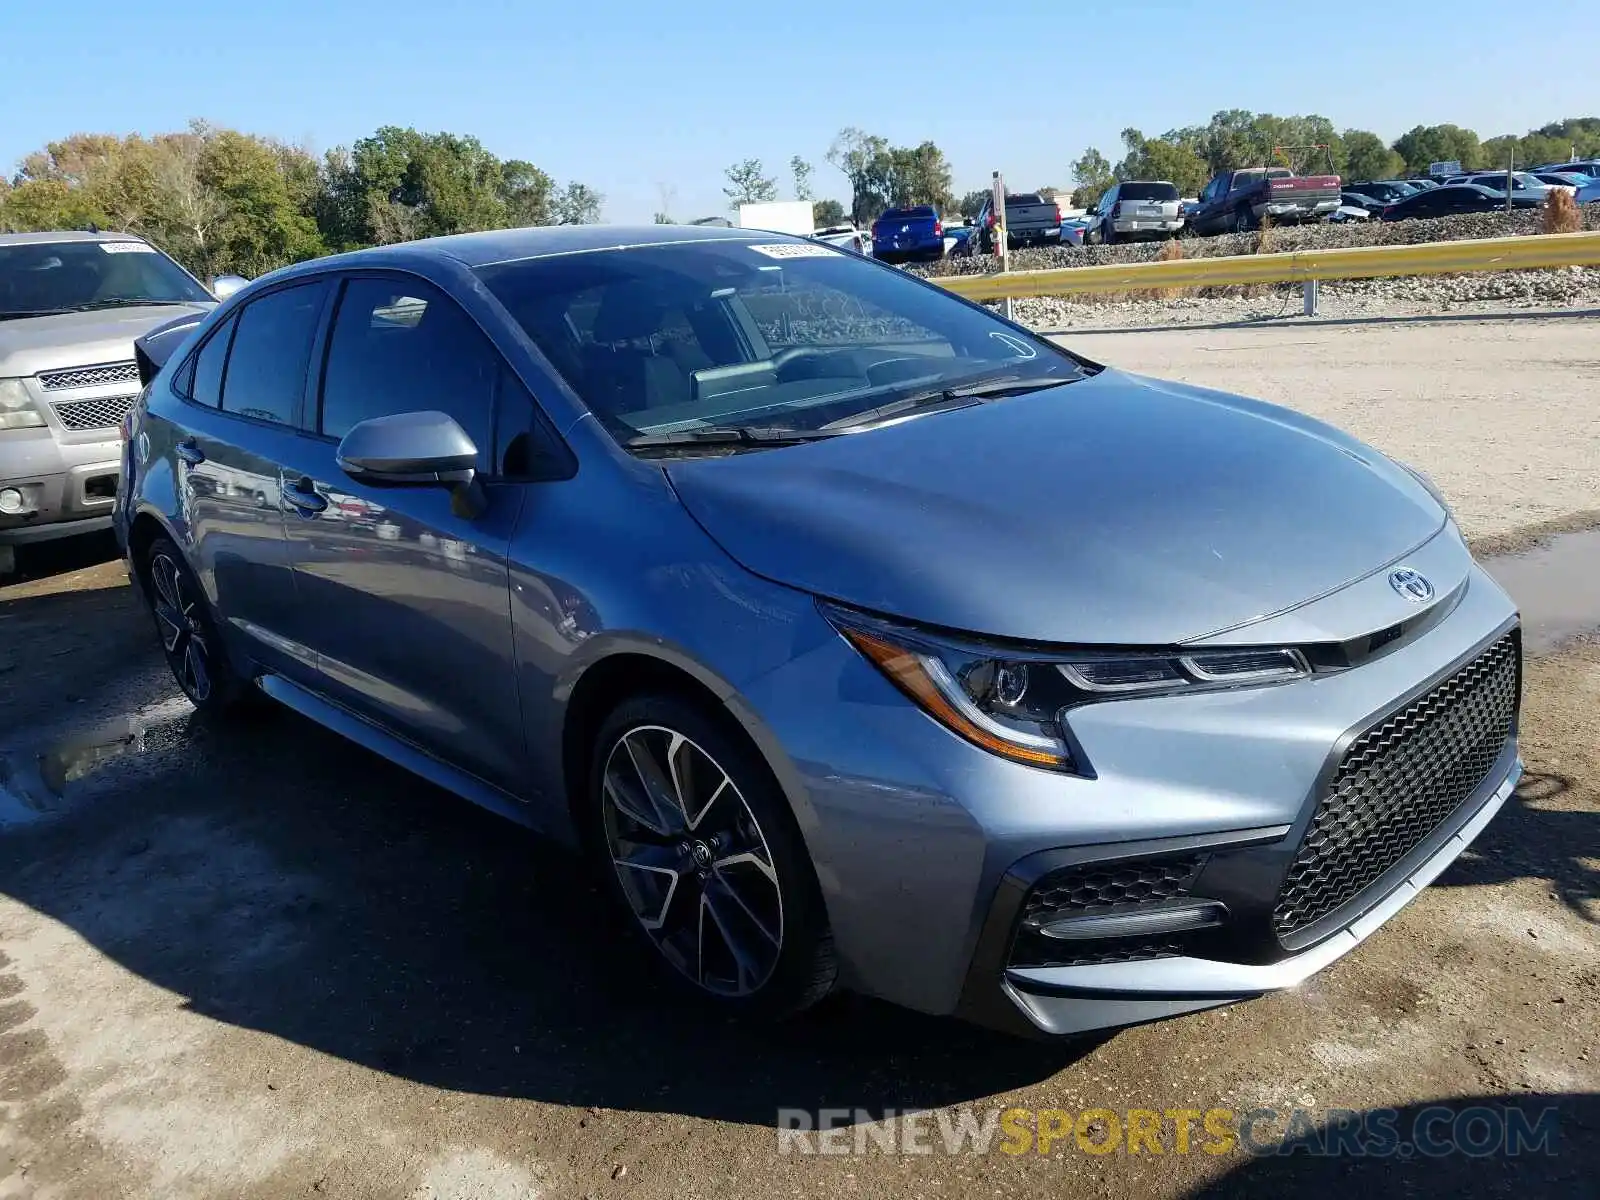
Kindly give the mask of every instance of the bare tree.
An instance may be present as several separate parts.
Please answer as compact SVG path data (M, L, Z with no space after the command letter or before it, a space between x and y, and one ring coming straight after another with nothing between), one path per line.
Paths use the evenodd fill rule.
M203 136L193 132L168 135L157 140L156 180L164 202L163 207L170 226L169 234L179 252L204 273L209 273L212 263L212 237L215 225L227 214L223 198L203 179L201 167L206 145Z
M373 197L369 207L369 219L377 244L385 245L415 240L419 235L422 224L422 216L416 208L399 202Z

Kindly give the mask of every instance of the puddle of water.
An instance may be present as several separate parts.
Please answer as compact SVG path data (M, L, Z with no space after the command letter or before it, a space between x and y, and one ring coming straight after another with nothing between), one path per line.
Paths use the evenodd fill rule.
M1493 558L1484 562L1485 568L1510 594L1522 612L1525 649L1530 653L1544 653L1577 634L1600 629L1600 528L1558 535L1541 548L1526 553Z
M89 776L112 759L145 750L146 722L135 718L124 718L68 739L42 754L14 753L0 756L0 828L24 824L59 810L72 784Z

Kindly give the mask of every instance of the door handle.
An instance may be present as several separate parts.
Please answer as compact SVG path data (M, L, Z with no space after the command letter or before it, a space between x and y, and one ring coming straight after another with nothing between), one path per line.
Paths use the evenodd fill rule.
M284 499L298 511L301 516L308 517L313 516L326 510L328 506L328 500L316 491L314 483L309 477L302 477L294 485L283 492Z
M176 456L188 465L198 465L206 461L206 455L198 446L194 439L190 438L180 442L176 445L175 450Z

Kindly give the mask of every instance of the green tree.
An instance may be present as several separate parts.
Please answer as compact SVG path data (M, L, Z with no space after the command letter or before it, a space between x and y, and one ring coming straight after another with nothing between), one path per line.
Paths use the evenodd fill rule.
M794 195L796 200L809 200L814 198L811 181L813 173L813 165L797 154L790 159L790 168L794 183Z
M764 176L762 164L759 159L747 159L728 167L724 172L729 184L723 190L730 202L731 207L736 208L741 204L774 201L779 194L775 179Z
M1416 126L1396 140L1392 148L1400 157L1407 172L1413 174L1424 174L1432 162L1459 161L1465 170L1472 170L1482 165L1481 147L1477 133L1452 124Z
M552 197L554 182L548 174L530 162L515 159L505 161L501 168L501 199L505 207L507 223L512 227L540 226L552 224Z
M1399 155L1392 150L1373 132L1351 129L1343 133L1346 158L1344 176L1351 181L1363 181L1392 178L1404 168Z
M891 169L891 199L894 206L931 205L942 212L954 208L956 203L952 190L952 171L944 153L931 141L925 141L914 147L893 148L890 153Z
M554 197L552 207L554 223L562 225L594 224L600 221L604 197L589 186L580 182L573 181L566 184Z
M1162 180L1174 183L1182 196L1195 196L1213 172L1203 157L1190 145L1167 138L1147 139L1136 129L1131 128L1123 130L1122 137L1126 153L1115 169L1116 178L1123 180Z
M1095 203L1101 194L1115 182L1115 176L1111 165L1096 148L1092 147L1070 165L1071 174L1075 186L1071 196L1072 207L1086 208Z
M990 197L990 190L983 189L970 191L962 196L958 203L957 208L961 215L968 221L975 220L979 214L984 204Z
M826 155L827 161L843 173L851 186L851 217L859 225L869 222L893 203L893 184L895 169L892 148L886 139L876 135L870 135L855 127L847 127L835 138Z
M324 253L327 249L313 220L299 211L274 148L260 139L225 129L207 138L198 165L199 181L218 195L223 210L202 268L206 272L234 272L250 277Z
M814 228L824 228L847 223L847 216L844 206L837 199L813 200L813 216Z

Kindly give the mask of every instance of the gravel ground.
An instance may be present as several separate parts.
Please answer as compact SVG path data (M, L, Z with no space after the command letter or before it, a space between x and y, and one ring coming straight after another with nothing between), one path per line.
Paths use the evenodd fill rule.
M1446 312L1463 305L1494 301L1507 307L1600 306L1600 268L1571 267L1548 270L1324 282L1321 287L1321 309L1342 315L1386 314L1408 310ZM1299 285L1205 288L1176 298L1162 298L1150 293L1030 298L1016 300L1016 317L1032 327L1050 330L1072 326L1086 319L1109 321L1125 320L1167 324L1299 313L1302 303ZM1540 214L1526 211L1509 214L1474 214L1440 219L1295 226L1258 233L1182 239L1185 258L1209 257L1354 246L1408 244L1539 233ZM1011 256L1013 270L1029 270L1154 261L1165 243L1139 242L1103 247L1028 249ZM988 273L988 259L961 257L907 269L931 278ZM1587 230L1600 230L1600 203L1582 209Z
M1468 214L1454 217L1393 222L1322 223L1276 228L1263 232L1184 238L1180 240L1186 258L1251 255L1263 249L1282 252L1357 246L1409 244L1535 234L1541 229L1538 211L1521 211L1510 214ZM1105 246L1037 248L1016 251L1009 257L1013 271L1153 261L1165 243L1149 241ZM927 276L988 273L991 261L977 256L950 257L939 263L906 268ZM1591 204L1581 210L1587 231L1600 230L1600 204Z
M46 774L59 786L33 811L0 811L0 1196L62 1200L371 1197L424 1200L615 1198L1117 1196L1600 1195L1592 1167L1600 1153L1600 742L1600 640L1580 638L1529 662L1522 732L1529 776L1473 850L1368 944L1295 992L1067 1047L1014 1041L844 996L775 1031L712 1024L668 1002L592 917L596 899L572 863L518 831L284 712L242 728L213 728L190 714L157 655L151 630L102 540L32 558L38 578L0 590L0 790ZM1476 535L1522 544L1594 502L1596 363L1574 378L1594 324L1528 319L1476 323L1083 335L1106 358L1210 381L1239 381L1385 440L1437 474ZM1320 1126L1338 1109L1394 1108L1400 1128L1435 1103L1456 1114L1478 1104L1555 1112L1553 1155L1267 1159L1235 1152L1090 1155L1065 1142L1049 1154L868 1152L829 1158L779 1152L779 1107L993 1113L1001 1109L1299 1109ZM1600 577L1600 561L1531 577L1529 606L1549 601L1539 580ZM1513 362L1536 363L1539 387L1507 397ZM1518 527L1497 507L1550 519Z

